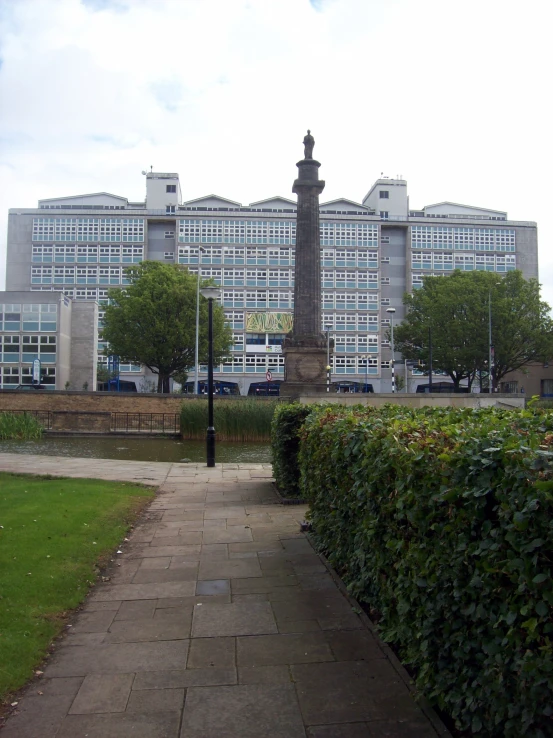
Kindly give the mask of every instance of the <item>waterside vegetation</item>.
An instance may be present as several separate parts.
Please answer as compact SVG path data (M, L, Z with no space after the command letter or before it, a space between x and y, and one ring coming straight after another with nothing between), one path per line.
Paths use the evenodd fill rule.
M32 415L27 413L20 413L0 412L0 441L11 440L35 440L41 437L43 432L43 428L39 421Z
M278 400L250 398L241 400L216 398L214 402L214 424L217 439L224 441L269 441L271 434L271 422ZM184 402L181 411L181 434L184 439L204 439L206 435L208 412L208 404L207 399L196 399Z

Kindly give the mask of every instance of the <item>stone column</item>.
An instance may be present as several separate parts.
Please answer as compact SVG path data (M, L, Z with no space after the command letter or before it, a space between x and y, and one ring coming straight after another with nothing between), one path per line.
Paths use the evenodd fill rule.
M283 349L285 360L285 378L280 390L281 395L296 395L326 393L327 340L321 329L321 274L320 251L319 196L326 184L318 178L319 162L312 158L314 140L309 131L304 139L305 158L297 163L298 177L293 184L293 192L298 194L295 260L294 319L293 331L285 338Z

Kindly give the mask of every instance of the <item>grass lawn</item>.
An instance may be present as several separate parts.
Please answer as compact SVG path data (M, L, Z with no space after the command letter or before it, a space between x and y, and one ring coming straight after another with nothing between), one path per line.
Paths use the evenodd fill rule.
M129 525L140 511L154 496L153 489L130 484L95 480L27 476L0 473L0 538L0 701L31 678L34 670L44 657L51 641L64 628L64 615L82 602L96 578L96 566L104 564L124 537Z

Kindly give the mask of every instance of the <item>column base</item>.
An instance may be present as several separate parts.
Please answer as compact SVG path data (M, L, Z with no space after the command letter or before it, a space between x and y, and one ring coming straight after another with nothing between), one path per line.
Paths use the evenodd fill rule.
M315 394L326 393L327 365L327 350L323 339L319 339L312 342L311 346L305 344L310 342L305 340L304 345L290 345L290 341L285 341L283 351L285 358L285 378L280 387L280 395L287 396L311 395Z

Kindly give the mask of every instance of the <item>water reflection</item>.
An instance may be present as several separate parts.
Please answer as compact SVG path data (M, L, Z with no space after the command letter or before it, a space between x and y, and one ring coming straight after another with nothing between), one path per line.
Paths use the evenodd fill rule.
M206 454L205 441L185 441L168 438L121 436L109 437L45 437L36 441L0 441L0 452L71 457L80 457L167 462L178 462L184 459L194 462L206 462ZM249 463L271 463L269 444L258 443L217 442L216 462Z

